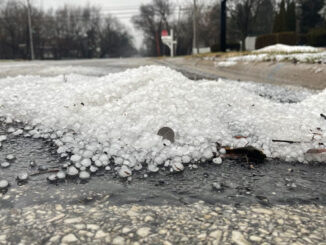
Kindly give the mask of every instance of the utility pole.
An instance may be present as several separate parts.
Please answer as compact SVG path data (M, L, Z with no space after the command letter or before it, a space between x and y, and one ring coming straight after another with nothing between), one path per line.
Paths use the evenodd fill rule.
M222 0L221 3L221 10L220 33L220 48L221 52L225 52L226 50L226 4L227 0Z
M193 53L195 49L196 50L198 55L199 51L198 41L197 28L197 5L196 0L194 0L194 5L193 22Z
M30 50L31 60L34 60L35 59L34 52L33 40L32 27L31 14L31 10L30 1L29 0L25 0L27 1L27 8L28 22L29 34L30 46Z

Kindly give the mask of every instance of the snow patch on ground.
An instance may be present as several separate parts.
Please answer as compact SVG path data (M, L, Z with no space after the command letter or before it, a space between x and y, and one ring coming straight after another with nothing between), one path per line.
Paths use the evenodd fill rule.
M323 147L319 144L325 141L326 121L319 114L326 114L326 90L318 94L305 90L292 92L288 89L273 89L267 86L263 87L256 85L224 80L212 81L207 80L191 81L180 73L168 68L159 66L147 66L101 77L72 75L51 77L27 76L20 76L13 78L0 79L0 116L20 120L34 127L28 133L34 137L52 138L58 147L58 154L72 154L71 160L77 166L87 168L90 162L98 167L107 165L113 161L120 168L123 164L128 169L122 172L127 175L143 167L156 171L158 167L162 166L180 169L183 164L211 159L217 155L216 142L224 146L239 147L250 145L262 150L269 157L277 157L290 161L306 161L305 154L309 149ZM156 134L161 127L171 127L176 134L174 144L164 139ZM275 143L273 139L298 141L303 143L294 144ZM277 100L287 97L299 103L281 103Z
M219 67L228 67L233 66L237 64L237 62L233 61L224 61L222 62L217 62L215 65Z
M320 50L321 49L317 48L310 46L292 46L281 44L277 44L275 45L267 46L267 47L253 51L253 52L266 53L274 52L289 53L298 53L298 52L302 53L315 52L319 52Z
M291 46L280 44L276 44L278 45L269 46L265 48L254 51L247 55L243 55L226 58L223 61L219 58L215 58L216 62L215 65L218 67L229 67L235 65L240 62L250 63L253 62L271 61L274 62L291 61L297 63L311 63L326 64L326 52L324 49L320 49L308 46Z

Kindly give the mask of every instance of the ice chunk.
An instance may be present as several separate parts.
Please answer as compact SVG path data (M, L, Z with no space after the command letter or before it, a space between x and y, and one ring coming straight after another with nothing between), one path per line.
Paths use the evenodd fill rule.
M5 189L9 187L9 182L6 180L0 180L0 190Z
M132 175L132 172L130 168L124 165L123 165L118 172L119 176L123 178L126 178Z
M218 165L222 164L222 158L218 157L213 159L213 163Z
M7 140L7 136L5 135L0 135L0 142L2 142L6 140Z
M87 158L88 159L84 159L81 161L81 165L85 167L87 167L91 166L91 160Z
M10 167L10 163L8 162L2 162L1 165L2 168L6 168Z
M83 180L86 180L90 178L90 174L86 171L81 171L79 174L79 178Z
M67 175L71 176L72 177L77 176L78 175L78 171L74 166L70 166L72 167L69 167L67 171Z

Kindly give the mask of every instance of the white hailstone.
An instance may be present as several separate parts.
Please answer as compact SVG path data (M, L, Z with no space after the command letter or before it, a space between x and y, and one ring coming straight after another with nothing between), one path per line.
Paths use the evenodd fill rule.
M109 165L109 161L105 161L107 162L102 162L102 166L108 166Z
M169 167L170 165L170 161L168 159L166 162L165 160L164 167Z
M62 141L58 140L54 140L53 142L58 146L59 146L59 147L64 145Z
M83 166L80 164L82 163L78 162L76 164L75 162L75 167L79 169Z
M59 171L56 175L56 177L60 180L62 180L66 178L66 176L65 172L61 171Z
M33 161L32 160L29 164L31 168L32 168L36 167L36 163Z
M39 133L37 133L33 135L32 138L37 139L41 137Z
M78 169L81 171L85 171L87 168L82 166Z
M91 160L87 158L85 160L84 158L81 162L81 165L85 167L87 167L91 166Z
M182 157L182 163L185 163L186 164L190 162L191 160L190 156L186 155Z
M219 150L220 154L224 154L222 155L226 154L226 149L224 148L222 148Z
M0 180L0 190L3 189L4 189L8 188L9 184L10 183L6 180Z
M63 153L60 155L62 159L63 158L64 158L68 156L68 154L67 153Z
M28 138L32 136L28 133L25 133L24 136L26 138Z
M79 174L79 178L83 180L89 179L90 178L90 174L86 171L81 171Z
M97 149L97 144L88 144L90 145L86 145L86 149L92 152L95 152Z
M85 152L84 150L83 157L86 158L91 158L93 156L93 152L88 150L86 150Z
M158 172L159 170L159 169L156 165L152 164L149 164L148 166L148 170L151 172Z
M123 165L125 165L131 168L132 168L136 165L127 160L126 159L123 163Z
M75 155L77 154L73 155L72 155L70 159L72 162L77 162L81 160L81 156L79 155Z
M2 162L1 165L2 168L6 168L10 167L10 163L8 162Z
M98 160L99 160L99 156L97 153L95 156L94 154L91 158L93 162L94 160L94 162Z
M184 165L180 162L177 161L173 161L171 165L173 170L179 172L184 170Z
M172 160L175 162L177 162L181 163L182 162L182 158L180 157L176 157Z
M56 174L52 174L48 176L47 179L49 182L54 182L58 179L57 178Z
M142 169L142 164L138 163L134 166L134 168L137 172L138 171Z
M203 154L206 159L211 159L213 157L213 153L210 149L206 149L208 150L205 150Z
M9 124L13 122L13 120L9 117L7 117L5 121L6 124Z
M57 137L53 132L50 136L51 139L56 139Z
M213 159L213 163L218 165L222 164L222 158L218 157Z
M7 136L5 135L0 135L0 142L2 142L6 140L7 140Z
M15 128L11 127L9 128L8 128L7 132L10 133L11 133L15 132Z
M78 170L73 166L69 167L67 171L67 175L68 175L72 177L77 175L78 174Z
M126 178L132 175L132 173L131 169L124 165L119 169L118 173L120 177L125 178Z
M92 165L91 167L90 165L90 169L91 173L94 173L98 171L98 168Z
M40 136L43 137L41 138L47 139L51 136L48 134L44 134Z
M164 163L164 159L163 158L159 156L160 157L156 157L154 160L154 162L158 165L160 165Z
M171 141L170 141L166 139L163 140L163 145L168 146L172 144Z
M136 158L132 157L134 156L129 156L129 158L130 166L134 167L135 166L137 162Z
M64 133L61 131L57 131L56 134L58 137L62 137Z
M25 125L24 130L28 131L34 129L30 126L26 126Z
M103 165L103 164L100 160L96 160L94 163L96 167L102 167Z
M110 171L111 169L111 167L110 166L106 166L105 169L106 171Z
M122 164L124 160L123 159L123 158L118 157L114 159L115 164L120 165Z
M66 135L66 136L62 138L62 141L66 143L72 143L74 141L73 137L72 137L68 135Z
M198 165L194 164L193 163L192 168L197 169L198 169Z
M199 151L196 150L192 152L192 154L193 158L198 159L199 159L201 155Z
M20 181L26 181L28 178L28 173L27 172L23 172L19 174L18 173L17 179Z
M6 156L6 159L9 160L14 160L15 158L15 156L11 154L10 154Z

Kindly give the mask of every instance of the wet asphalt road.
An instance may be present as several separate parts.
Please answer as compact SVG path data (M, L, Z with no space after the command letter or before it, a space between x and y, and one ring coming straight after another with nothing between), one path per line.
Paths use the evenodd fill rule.
M103 194L110 195L111 203L118 205L132 203L158 205L180 205L203 201L208 204L261 204L265 205L282 204L326 204L326 173L325 165L316 163L307 165L299 163L286 163L282 161L269 159L262 164L256 165L254 169L249 168L248 164L241 160L226 160L220 165L216 165L210 162L198 163L198 169L187 168L183 173L170 173L168 169L155 173L151 173L145 178L146 171L135 173L131 181L124 180L117 176L114 170L108 171L102 170L94 174L88 182L82 182L77 179L70 179L54 184L48 183L46 179L49 173L30 177L27 183L22 185L16 181L17 174L26 171L31 175L39 172L38 167L43 165L49 169L59 169L67 161L56 154L56 150L48 141L7 134L8 140L4 142L0 154L0 162L4 162L7 155L12 154L16 157L9 168L1 168L1 178L7 179L11 184L6 199L0 199L0 208L21 207L49 202L54 203L75 203L95 200ZM5 134L8 128L5 124L0 125L0 135ZM36 167L30 167L30 161L36 162ZM213 188L217 185L221 188Z

